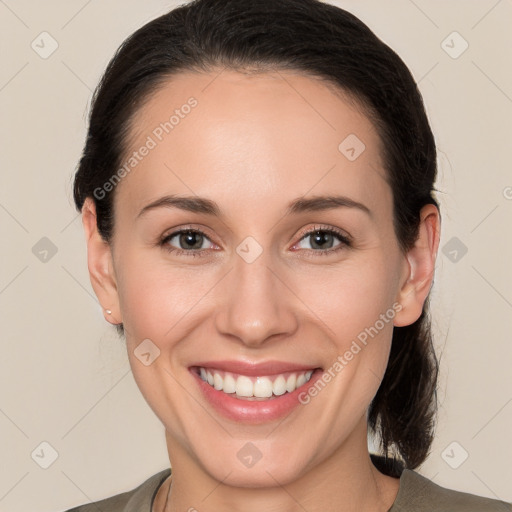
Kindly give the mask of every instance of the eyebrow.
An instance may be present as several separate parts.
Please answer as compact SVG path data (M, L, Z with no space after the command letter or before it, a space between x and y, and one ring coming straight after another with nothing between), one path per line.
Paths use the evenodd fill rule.
M195 213L200 213L213 216L222 217L221 210L217 203L209 199L196 196L186 196L166 195L144 206L137 216L138 219L149 211L160 208L176 208ZM309 198L300 197L290 202L287 208L286 215L291 214L296 214L309 211L324 211L342 207L358 209L371 216L371 212L369 208L361 203L344 196L336 195L328 195L326 196L317 196Z

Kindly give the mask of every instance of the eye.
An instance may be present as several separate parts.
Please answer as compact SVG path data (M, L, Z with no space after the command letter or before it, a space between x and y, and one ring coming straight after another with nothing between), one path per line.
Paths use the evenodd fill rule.
M206 235L206 234L199 230L190 228L176 231L166 236L160 241L160 245L166 249L167 251L188 256L197 256L204 253L202 251L211 248L213 244Z
M293 246L293 249L298 248L322 254L329 254L350 246L350 240L348 236L342 232L334 228L329 228L320 226L316 226L312 229L304 233L299 242Z
M208 249L215 249L216 247L204 232L198 229L187 228L175 231L163 237L158 244L167 251L179 255L190 256L194 257L199 256L204 256L208 254ZM324 254L330 254L351 246L351 241L350 237L341 231L331 227L316 226L304 233L298 243L293 246L292 249L302 249L319 255Z

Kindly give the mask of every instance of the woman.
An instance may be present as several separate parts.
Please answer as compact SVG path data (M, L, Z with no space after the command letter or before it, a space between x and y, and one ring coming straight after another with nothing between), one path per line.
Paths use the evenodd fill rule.
M426 459L433 436L436 405L437 360L433 351L427 307L439 242L440 214L433 192L436 170L436 145L414 80L401 59L352 14L316 0L198 0L176 9L144 26L125 41L108 67L94 97L87 140L75 180L75 203L84 220L91 282L108 320L125 336L131 368L143 396L164 425L171 469L161 471L132 491L74 509L145 512L267 510L477 511L512 510L509 504L441 488L413 471ZM368 453L368 433L378 440L380 455Z

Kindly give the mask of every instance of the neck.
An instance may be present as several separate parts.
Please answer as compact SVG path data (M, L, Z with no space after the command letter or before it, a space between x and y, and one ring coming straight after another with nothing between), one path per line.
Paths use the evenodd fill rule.
M399 486L399 479L389 477L379 472L372 463L367 449L366 422L364 430L360 429L333 454L286 485L281 485L277 478L272 478L276 485L265 487L252 488L230 486L213 478L202 468L166 434L172 468L172 485L166 486L160 508L154 508L158 512L174 512L186 510L205 512L224 510L235 512L258 512L262 510L285 512L354 512L362 510L371 510L377 512L387 512L394 502Z

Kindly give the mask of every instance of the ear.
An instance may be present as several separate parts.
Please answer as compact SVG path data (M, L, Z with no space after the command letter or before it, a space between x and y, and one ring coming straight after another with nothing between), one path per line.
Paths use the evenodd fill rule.
M433 282L436 258L440 239L440 217L438 208L433 204L427 204L420 210L420 222L418 236L413 247L406 253L406 262L397 301L403 308L395 314L394 325L398 327L413 324L420 316L425 302Z
M122 322L119 304L119 300L116 279L114 271L112 254L110 245L103 240L97 228L97 219L95 203L91 198L86 198L82 210L82 221L86 237L88 269L92 286L97 297L103 309L103 313L107 321L115 325ZM112 313L106 313L107 309Z

